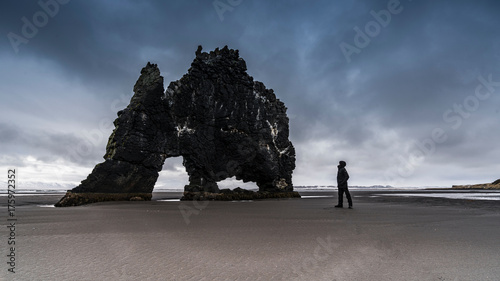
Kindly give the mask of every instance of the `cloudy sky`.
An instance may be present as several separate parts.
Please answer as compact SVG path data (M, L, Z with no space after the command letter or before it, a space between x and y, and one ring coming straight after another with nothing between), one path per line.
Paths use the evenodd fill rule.
M0 10L0 95L0 169L17 168L20 188L33 182L71 187L85 178L96 164L101 162L117 111L126 107L133 93L132 89L141 69L149 61L158 64L167 84L180 78L188 70L198 44L208 51L225 45L240 50L240 55L246 60L249 74L275 92L288 108L292 141L296 148L297 166L292 177L295 185L334 185L338 160L347 160L352 185L431 186L490 182L500 177L500 1L420 1L416 0L310 1L193 0L188 1L113 1L41 0L37 1L3 1ZM188 179L180 159L167 159L157 186L182 188Z

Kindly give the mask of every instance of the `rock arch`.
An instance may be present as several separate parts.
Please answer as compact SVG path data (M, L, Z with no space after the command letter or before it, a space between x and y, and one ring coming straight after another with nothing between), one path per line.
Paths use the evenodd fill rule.
M141 70L141 74L134 87L134 94L129 105L118 113L118 117L114 122L115 128L109 139L104 157L105 161L97 165L89 176L62 198L57 206L78 205L97 201L142 199L149 200L156 180L166 158L182 156L184 165L189 176L189 183L185 187L185 195L198 193L219 194L218 181L232 177L246 181L255 181L261 193L257 197L299 196L293 192L292 173L295 167L295 150L289 139L289 128L285 105L275 95L273 91L247 74L245 61L239 57L238 50L225 48L203 53L200 45L188 72L180 80L172 82L165 91L163 78L157 65L149 63ZM200 197L184 196L189 199Z

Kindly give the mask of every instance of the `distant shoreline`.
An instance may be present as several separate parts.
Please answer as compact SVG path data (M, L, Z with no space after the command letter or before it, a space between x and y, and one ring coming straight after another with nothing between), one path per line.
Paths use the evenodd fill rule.
M453 184L452 189L468 189L487 190L496 190L500 189L500 180L498 180L492 183L477 184L471 185L454 185Z

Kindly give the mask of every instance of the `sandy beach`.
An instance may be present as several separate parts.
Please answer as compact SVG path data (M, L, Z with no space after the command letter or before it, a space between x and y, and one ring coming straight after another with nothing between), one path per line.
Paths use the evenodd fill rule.
M303 198L241 202L187 202L158 200L179 198L182 193L154 193L152 202L110 202L67 208L39 207L54 204L62 195L20 196L16 202L15 254L16 258L15 273L7 272L9 228L4 226L0 232L1 242L2 270L0 276L2 280L437 280L498 280L500 273L500 201L465 200L419 197L387 196L396 191L353 191L354 209L335 209L336 191L323 192L302 192ZM8 226L6 200L2 200L1 221Z

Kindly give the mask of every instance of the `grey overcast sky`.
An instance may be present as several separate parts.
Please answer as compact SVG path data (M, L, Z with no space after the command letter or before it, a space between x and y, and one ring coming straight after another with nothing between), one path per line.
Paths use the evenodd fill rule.
M352 185L431 186L489 182L500 178L500 1L422 1L416 0L274 1L229 0L153 1L42 0L38 1L1 1L0 44L0 168L6 173L9 167L17 168L21 186L29 183L74 185L85 179L95 165L101 162L117 111L126 107L133 93L132 89L141 69L149 61L158 64L167 85L187 72L198 44L208 51L225 45L238 50L247 63L248 73L274 91L288 108L292 141L296 148L297 164L293 177L294 185L335 185L336 169L339 160L347 161ZM179 159L167 159L158 186L182 188L188 179Z

